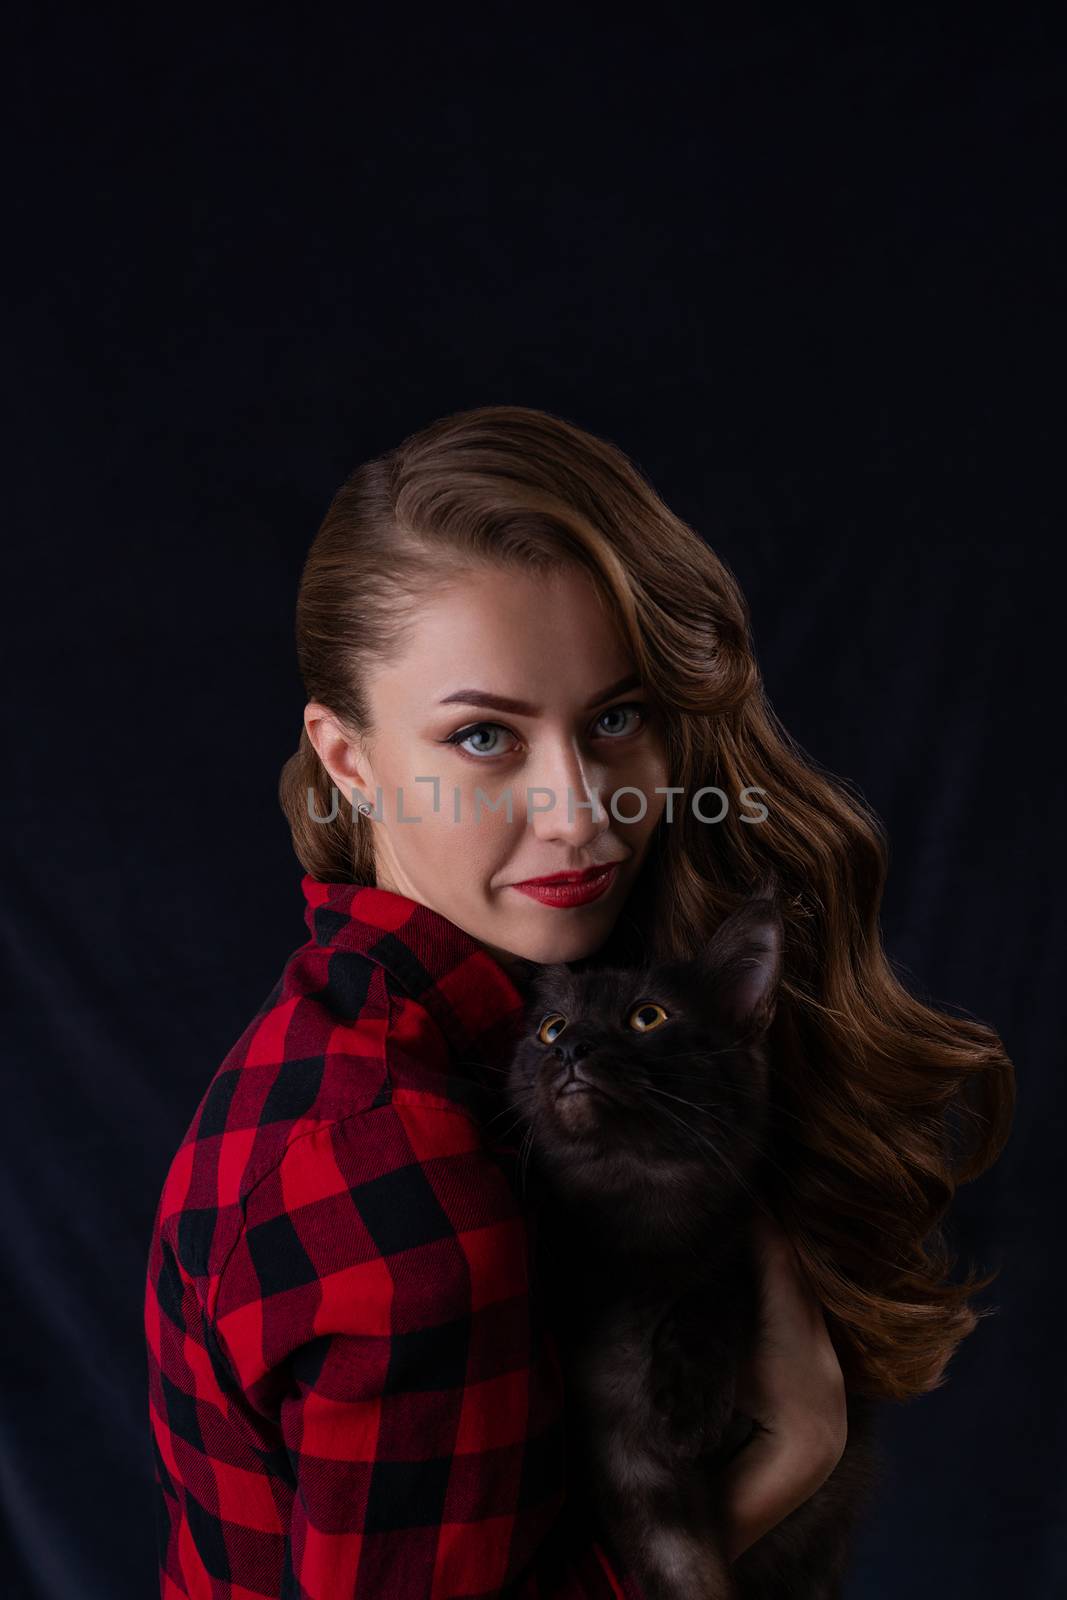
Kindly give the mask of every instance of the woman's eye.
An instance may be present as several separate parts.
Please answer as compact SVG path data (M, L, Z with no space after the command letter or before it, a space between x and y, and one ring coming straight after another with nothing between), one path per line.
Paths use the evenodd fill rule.
M550 1014L541 1021L537 1031L537 1037L542 1043L547 1044L554 1042L566 1025L566 1019L559 1014Z
M598 726L608 719L622 719L622 726L617 721L614 727L601 730L613 737L632 732L643 722L646 708L644 702L633 702L611 707L597 719ZM637 718L636 723L628 723L627 719Z
M475 756L495 756L505 753L499 746L499 737L508 735L509 731L501 725L486 722L470 726L449 736L444 742L462 749L468 754Z
M661 1025L668 1019L668 1015L664 1008L657 1003L643 1003L633 1008L628 1017L628 1025L636 1031L649 1031Z
M509 728L489 721L466 726L446 737L443 743L457 747L470 757L489 759L513 753L521 743ZM611 707L597 718L595 727L609 738L617 738L634 733L643 725L647 710L644 702L633 702ZM509 748L504 742L507 738L514 741ZM604 727L605 722L612 722L612 726Z

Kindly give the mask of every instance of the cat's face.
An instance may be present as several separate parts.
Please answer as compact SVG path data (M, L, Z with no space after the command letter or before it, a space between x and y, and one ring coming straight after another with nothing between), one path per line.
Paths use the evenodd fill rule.
M720 926L706 951L690 961L574 973L564 964L542 967L531 986L526 1033L510 1065L508 1087L511 1100L529 1124L533 1140L557 1170L587 1171L603 1158L656 1165L693 1162L728 1179L731 1168L740 1177L758 1152L767 1113L767 1066L760 1043L773 1016L781 965L782 924L771 901L751 900Z

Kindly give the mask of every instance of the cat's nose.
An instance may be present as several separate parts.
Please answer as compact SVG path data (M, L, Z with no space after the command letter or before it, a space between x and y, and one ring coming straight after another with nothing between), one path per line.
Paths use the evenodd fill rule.
M598 1087L588 1068L583 1068L579 1063L595 1051L595 1043L590 1040L577 1037L565 1043L561 1040L554 1052L556 1063L555 1082L557 1086L557 1094L565 1094L576 1089Z
M596 1056L600 1041L593 1029L587 1033L580 1027L569 1027L552 1049L551 1083L557 1103L575 1093L595 1092L601 1097L605 1092L600 1080L599 1067L592 1061L584 1066L585 1060Z
M591 1053L594 1047L591 1041L578 1038L566 1042L562 1042L556 1045L554 1053L561 1063L569 1066Z

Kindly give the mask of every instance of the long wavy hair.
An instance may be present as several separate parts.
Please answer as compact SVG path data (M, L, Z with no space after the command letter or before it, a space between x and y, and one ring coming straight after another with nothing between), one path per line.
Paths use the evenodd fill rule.
M783 980L770 1039L774 1101L772 1205L822 1302L846 1382L872 1397L903 1400L942 1385L951 1353L991 1310L970 1303L998 1274L956 1280L945 1220L958 1186L988 1170L1008 1139L1014 1107L1015 1071L995 1030L977 1019L923 1002L905 989L883 949L879 917L889 856L883 825L858 792L807 756L779 722L767 699L752 646L748 607L735 577L698 534L666 506L639 468L619 448L555 414L502 404L471 409L439 420L353 472L334 496L305 561L297 601L296 642L304 688L355 734L370 728L365 678L402 648L423 597L480 562L545 573L570 562L589 575L614 615L662 721L671 781L686 796L709 784L736 798L746 785L759 789L768 816L756 826L732 802L716 827L676 803L671 825L659 824L622 916L596 961L688 956L751 894L771 883L785 924ZM304 871L326 881L374 883L372 824L337 793L304 730L280 777L280 797Z

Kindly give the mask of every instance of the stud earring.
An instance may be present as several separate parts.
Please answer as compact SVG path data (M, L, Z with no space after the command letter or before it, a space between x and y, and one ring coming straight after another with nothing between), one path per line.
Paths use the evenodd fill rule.
M372 812L373 808L370 802L365 800L358 803L357 810L362 814L366 815Z

